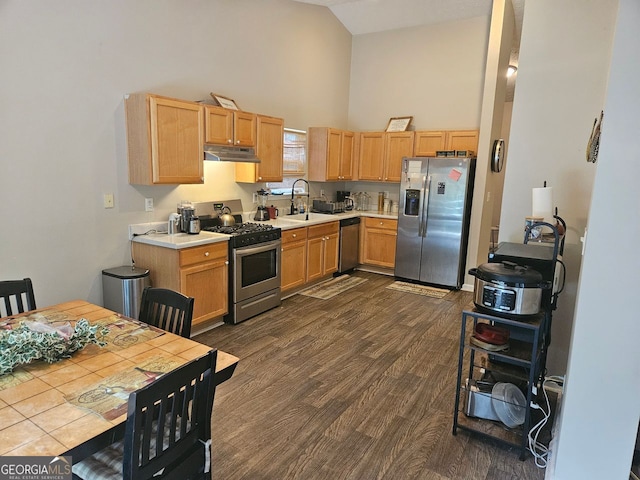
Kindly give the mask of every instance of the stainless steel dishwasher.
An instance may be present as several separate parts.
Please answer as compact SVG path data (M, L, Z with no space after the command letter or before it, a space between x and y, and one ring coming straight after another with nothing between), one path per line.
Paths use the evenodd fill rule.
M358 265L359 228L360 220L359 216L340 220L340 234L339 257L339 261L338 272L341 273L352 269Z

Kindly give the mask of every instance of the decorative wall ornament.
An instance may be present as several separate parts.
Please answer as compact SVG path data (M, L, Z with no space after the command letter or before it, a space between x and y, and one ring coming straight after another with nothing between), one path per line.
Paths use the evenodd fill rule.
M603 116L603 111L601 111L600 118L596 117L593 125L591 135L589 139L586 151L586 158L587 162L592 163L596 163L599 150L600 135L601 131Z

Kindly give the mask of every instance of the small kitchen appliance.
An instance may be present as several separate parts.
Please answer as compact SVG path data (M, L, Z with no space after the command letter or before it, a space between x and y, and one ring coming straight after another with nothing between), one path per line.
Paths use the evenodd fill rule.
M551 288L551 283L543 280L542 274L532 268L516 264L512 262L504 261L500 263L486 263L469 270L469 274L475 277L474 288L474 304L480 309L503 316L520 317L539 314L543 290Z
M268 192L263 189L257 191L257 201L258 205L254 219L256 221L266 221L270 220L270 216L267 207Z
M312 212L319 213L331 214L340 213L344 212L344 202L328 202L324 200L314 199L312 205Z
M193 205L189 202L182 202L177 209L177 213L180 214L180 231L184 233L188 233L190 228L190 223L191 217L195 216L195 211Z

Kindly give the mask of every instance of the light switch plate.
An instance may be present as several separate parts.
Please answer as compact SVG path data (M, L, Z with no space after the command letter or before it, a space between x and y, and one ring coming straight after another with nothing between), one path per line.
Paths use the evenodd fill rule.
M145 198L145 211L150 212L151 212L154 210L153 199L154 198Z
M115 208L114 207L114 197L112 193L108 193L103 195L103 204L105 209Z

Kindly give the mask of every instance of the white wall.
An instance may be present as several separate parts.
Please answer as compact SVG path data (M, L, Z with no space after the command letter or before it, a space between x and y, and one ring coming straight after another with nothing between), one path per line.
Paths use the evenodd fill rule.
M125 93L143 91L192 100L206 99L211 91L233 98L244 110L283 117L287 127L302 128L315 124L346 125L347 119L352 37L328 9L282 0L135 0L86 1L7 0L0 7L0 106L1 217L0 248L1 279L32 277L39 307L76 298L102 303L101 270L130 262L127 224L165 220L181 199L200 201L240 197L250 206L251 192L260 186L242 186L233 182L234 165L206 162L204 186L132 186L128 184L123 99ZM102 205L103 193L115 194L115 209L105 210ZM144 197L154 197L155 212L144 213Z
M640 23L640 4L635 0L620 0L618 12L600 148L589 212L588 233L579 287L566 382L565 396L555 459L555 475L552 469L546 477L560 480L585 479L628 479L640 414L640 350L638 346L640 331L636 301L640 279L637 243L640 233L638 214L640 203L637 180L640 176L638 153L640 149L640 89L637 79L640 73L640 46L637 27Z
M586 162L585 152L593 121L603 108L617 0L573 0L562 2L541 0L526 3L521 40L517 85L515 92L510 136L509 157L505 167L505 179L500 224L500 241L522 242L525 216L531 215L531 188L542 186L545 180L554 190L554 200L560 215L569 225L565 243L565 258L568 273L566 290L560 295L558 311L554 312L550 349L547 364L550 374L565 374L580 263L581 244L579 238L584 234L596 167Z

